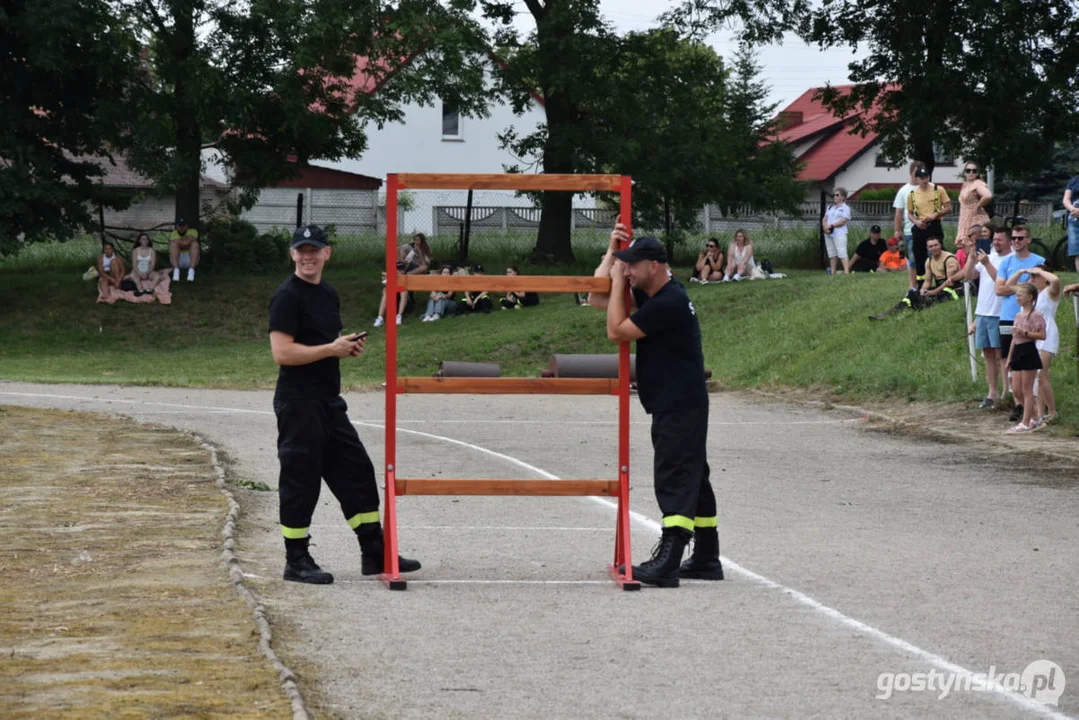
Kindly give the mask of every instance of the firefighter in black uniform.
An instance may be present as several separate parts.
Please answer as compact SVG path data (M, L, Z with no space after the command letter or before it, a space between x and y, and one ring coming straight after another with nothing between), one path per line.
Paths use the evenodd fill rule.
M291 255L296 272L276 289L269 306L269 332L273 358L280 368L274 399L278 431L280 521L286 549L285 580L319 584L332 583L334 577L317 566L308 551L310 522L319 497L322 478L338 500L347 522L357 535L361 549L361 571L364 576L383 572L384 550L379 513L379 497L373 464L347 415L347 406L340 394L339 359L362 355L365 340L361 335L341 336L340 301L336 290L322 279L322 271L331 254L323 229L313 225L296 229L291 245ZM400 572L419 570L420 562L400 557Z
M616 253L617 245L628 237L625 226L618 224L612 234L609 250L596 274L610 273L612 284L610 297L589 298L593 305L607 306L607 335L612 342L636 341L638 395L645 411L652 416L651 435L654 452L654 487L663 519L662 537L651 559L633 568L634 577L642 582L662 587L678 587L680 578L723 580L723 571L719 556L717 507L706 456L709 402L705 381L700 329L694 308L683 287L668 273L666 250L655 237L639 237L626 249ZM637 310L630 316L625 305L625 288L628 281ZM695 539L692 555L683 563L682 556L690 539Z

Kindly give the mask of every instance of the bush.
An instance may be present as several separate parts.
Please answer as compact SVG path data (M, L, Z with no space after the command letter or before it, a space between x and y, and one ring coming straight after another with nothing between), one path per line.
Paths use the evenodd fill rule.
M893 201L897 192L902 186L898 185L893 187L873 188L858 192L855 199L859 201Z
M206 225L203 233L204 241L205 263L211 267L221 267L242 270L248 272L280 270L288 258L289 235L277 233L259 233L251 223L237 218L214 219Z

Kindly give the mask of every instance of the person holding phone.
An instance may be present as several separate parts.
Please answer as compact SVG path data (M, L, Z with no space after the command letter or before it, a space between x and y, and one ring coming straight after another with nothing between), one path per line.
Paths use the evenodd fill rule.
M279 488L279 514L286 552L285 580L316 584L332 584L333 576L319 567L309 553L310 526L323 479L340 504L345 518L359 539L362 575L378 574L384 570L384 546L379 511L379 495L373 464L347 414L347 406L340 394L340 359L361 356L367 333L341 335L340 299L334 287L322 280L322 272L332 253L322 228L310 224L295 231L290 252L296 271L274 291L269 307L269 331L272 356L280 368L273 403L278 426ZM399 557L400 572L420 570L419 561Z

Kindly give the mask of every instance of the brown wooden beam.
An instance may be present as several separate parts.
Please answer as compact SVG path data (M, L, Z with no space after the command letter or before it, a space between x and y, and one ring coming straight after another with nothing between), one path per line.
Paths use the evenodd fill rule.
M597 480L545 480L483 479L403 479L397 478L395 482L396 495L478 495L482 496L501 495L526 496L617 496L619 489L619 481Z
M398 285L405 290L432 291L460 291L523 292L564 293L575 292L582 293L593 292L606 294L610 292L611 281L609 277L567 276L522 276L488 275L453 275L449 276L423 274L425 275L398 275Z
M618 390L618 379L594 378L447 378L399 377L397 381L398 391L402 393L441 394L540 394L563 395L607 395L616 394Z
M581 192L588 191L609 191L618 192L621 188L621 176L617 175L534 174L457 174L407 173L397 175L400 187L412 189L498 189L540 191L544 190Z

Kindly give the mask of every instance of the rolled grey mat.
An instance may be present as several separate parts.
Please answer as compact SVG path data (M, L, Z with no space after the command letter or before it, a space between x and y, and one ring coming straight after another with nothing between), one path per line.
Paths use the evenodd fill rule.
M556 354L551 357L550 369L554 377L569 378L618 378L618 354ZM631 383L636 381L636 356L631 353L630 360L631 371L630 376Z
M496 364L492 363L481 363L458 361L442 361L436 377L501 377L500 367Z

